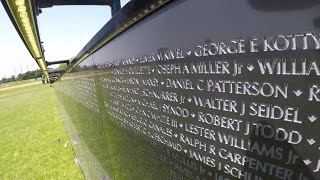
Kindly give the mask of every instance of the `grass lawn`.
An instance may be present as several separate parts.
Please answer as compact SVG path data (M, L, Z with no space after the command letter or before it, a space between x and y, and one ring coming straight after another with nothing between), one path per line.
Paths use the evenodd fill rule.
M32 79L17 81L15 81L6 83L0 84L0 88L4 88L13 86L25 84L35 82L41 82L41 78L36 79L38 80Z
M79 166L75 163L73 151L65 131L56 106L54 91L48 84L44 85L41 84L12 90L0 91L0 175L0 179L70 179L84 179Z

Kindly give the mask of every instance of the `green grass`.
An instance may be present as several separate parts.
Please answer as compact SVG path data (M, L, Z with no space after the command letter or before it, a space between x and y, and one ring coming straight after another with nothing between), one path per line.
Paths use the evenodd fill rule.
M41 82L41 78L37 78L37 80L33 79L23 80L19 81L15 81L6 83L0 84L0 89L2 88L14 86L19 85L30 83L35 82Z
M39 85L0 92L0 179L73 179L84 179L79 166L75 163L73 151L65 131L57 109L53 89L46 85ZM55 141L58 139L62 140L60 144ZM67 143L66 147L63 146Z

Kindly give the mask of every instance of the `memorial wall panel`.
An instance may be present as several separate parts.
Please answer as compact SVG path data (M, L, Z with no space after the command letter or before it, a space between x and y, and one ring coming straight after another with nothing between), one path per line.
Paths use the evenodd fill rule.
M65 76L63 81L55 83L55 86L58 103L60 104L59 109L63 118L66 129L72 145L76 153L76 157L75 161L80 164L86 178L91 179L100 179L104 177L108 177L112 175L112 168L108 156L107 142L104 136L104 132L102 123L100 119L100 116L93 69L93 64L89 56L89 58L77 67L69 74Z
M320 93L320 33L317 21L320 16L320 7L317 1L303 1L283 2L256 0L198 1L187 0L183 1L173 1L136 23L90 56L72 71L56 85L58 97L82 142L87 148L84 152L90 152L100 166L102 174L95 171L89 163L85 166L90 177L121 179L241 179L252 180L275 179L295 179L299 180L320 179L320 137L319 130L320 113L319 109Z

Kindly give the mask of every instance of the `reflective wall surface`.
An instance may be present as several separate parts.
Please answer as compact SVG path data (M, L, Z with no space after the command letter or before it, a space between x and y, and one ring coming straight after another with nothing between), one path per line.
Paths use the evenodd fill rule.
M182 0L171 2L139 21L94 53L54 84L66 128L85 176L89 179L241 179L253 180L274 179L295 179L299 180L320 179L320 136L319 132L320 114L319 107L320 95L320 33L318 21L320 17L320 1L280 1L248 0L206 1Z

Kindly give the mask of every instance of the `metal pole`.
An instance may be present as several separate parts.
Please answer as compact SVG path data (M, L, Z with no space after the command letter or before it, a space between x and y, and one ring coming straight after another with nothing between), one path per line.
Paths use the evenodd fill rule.
M111 10L112 16L114 16L121 8L121 4L120 0L114 0L112 1Z

